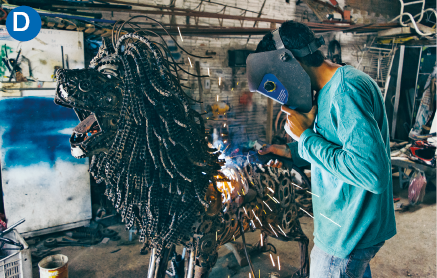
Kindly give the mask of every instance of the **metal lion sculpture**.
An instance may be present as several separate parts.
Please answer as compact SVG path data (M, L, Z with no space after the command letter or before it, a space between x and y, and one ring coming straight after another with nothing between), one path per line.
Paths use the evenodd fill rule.
M219 247L242 236L248 262L255 277L249 254L245 247L245 232L260 229L265 243L269 235L283 241L298 241L301 249L301 261L297 276L308 277L308 239L303 233L298 219L302 214L298 207L310 209L309 180L298 168L280 169L263 166L248 159L238 162L231 159L219 159L221 153L209 147L205 137L204 123L200 114L191 108L190 98L184 93L179 81L178 69L183 70L172 58L164 39L158 42L147 35L151 33L144 29L118 37L126 22L113 35L112 42L105 40L87 70L58 70L55 103L73 109L81 122L74 129L70 140L72 155L77 158L91 157L89 171L97 182L106 184L105 194L120 214L128 230L135 224L140 231L140 241L144 242L144 247L151 250L148 278L162 278L167 274L180 278L207 277L218 259L217 251ZM190 255L181 256L175 253L175 245L183 245ZM172 271L167 270L170 259L172 264ZM263 245L257 245L260 250L267 248Z

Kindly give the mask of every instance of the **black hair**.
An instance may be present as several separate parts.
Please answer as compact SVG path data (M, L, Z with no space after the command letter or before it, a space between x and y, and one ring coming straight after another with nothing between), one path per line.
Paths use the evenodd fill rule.
M285 21L279 29L279 33L286 49L290 50L295 49L300 49L306 46L310 43L315 39L315 35L313 31L306 25L298 22L292 21ZM325 59L325 57L321 51L318 50L313 53L304 57L296 57L297 60L308 66L314 67L318 67L322 64ZM272 33L270 32L264 36L257 46L256 52L263 52L276 50L275 42L274 42Z

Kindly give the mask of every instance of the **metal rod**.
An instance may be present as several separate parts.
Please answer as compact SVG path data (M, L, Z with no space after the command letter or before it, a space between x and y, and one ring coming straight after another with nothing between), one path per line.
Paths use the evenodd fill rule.
M401 45L400 49L399 62L397 80L394 109L393 113L392 126L392 131L391 138L395 140L395 135L397 120L397 115L399 106L401 85L402 74L405 50L405 45Z
M101 0L101 1L109 3L118 3L131 5L136 6L148 7L152 8L161 9L165 9L179 11L193 11L189 9L177 8L176 8L172 6L156 5L145 4L133 2L129 2L113 0ZM258 13L255 11L253 11L241 8L234 6L225 5L225 4L208 1L203 3L206 3L220 5L245 11L254 13Z
M265 22L276 23L282 23L286 21L282 19L270 18L242 16L226 14L221 14L204 12L192 11L186 12L164 11L149 10L137 9L131 9L131 10L111 8L98 7L90 7L85 9L87 10L108 11L126 13L135 13L151 15L153 14L160 15L167 15L198 17L206 18L225 19ZM387 29L398 26L400 25L398 23L382 24L377 24L375 23L363 25L355 25L350 28L350 24L346 25L337 25L318 23L306 23L310 27L325 27L327 31L333 31L338 30L344 32L348 32L353 30L357 31L357 29ZM68 9L74 8L75 9L81 9L73 6L65 5L52 5L53 8ZM368 27L372 25L376 25L377 26Z
M129 10L125 9L110 8L100 7L91 7L83 8L66 5L52 5L53 8L66 9L88 10L107 11L119 12L128 13L134 13L147 14L149 15L154 14L163 15L188 16L197 17L214 18L218 18L243 20L254 21L271 22L282 23L286 20L275 19L269 18L271 19L265 18L249 17L233 15L225 14L220 14L204 12L191 11L187 12L162 11L151 10L133 9Z
M8 233L13 229L24 222L25 222L25 218L24 218L20 220L19 221L12 225L8 228L0 233L0 237L2 235L4 235Z
M246 257L246 258L248 261L251 271L252 275L254 278L256 277L255 274L253 266L249 255L246 247L246 243L245 239L244 230L243 222L241 221L239 221L240 231L242 237L243 245Z
M61 46L61 50L62 62L62 69L65 69L64 55L63 46Z
M195 61L196 72L198 77L198 81L199 95L200 109L200 113L203 113L205 110L203 100L203 91L202 80L200 76L201 75L200 68L200 63L199 61Z
M420 66L422 54L422 50L423 48L421 47L418 61L418 65L416 78L414 90L413 105L412 110L410 116L410 127L412 126L413 122L414 114L416 105L417 91L417 84L420 70Z
M188 278L187 277L189 266L189 258L188 259L184 261L184 278ZM189 250L186 252L188 253L187 257L191 256L190 255L191 251Z
M368 46L368 49L372 49L377 50L387 51L391 52L393 50L389 48L384 48L374 47L370 46L369 48Z
M264 1L261 7L257 17L259 17L257 18L261 17L263 8L264 8L266 1L267 0L264 0ZM248 40L247 38L246 44L248 43L251 37L251 35L249 35ZM255 21L253 25L253 28L255 28L257 23L257 21Z
M187 277L185 278L192 278L194 273L193 274L194 264L194 260L195 252L194 248L193 248L190 253L190 257L189 261Z
M156 248L155 246L152 250L152 253L149 262L148 276L146 277L150 278L154 278L154 274L156 266L156 255L155 257L156 252Z

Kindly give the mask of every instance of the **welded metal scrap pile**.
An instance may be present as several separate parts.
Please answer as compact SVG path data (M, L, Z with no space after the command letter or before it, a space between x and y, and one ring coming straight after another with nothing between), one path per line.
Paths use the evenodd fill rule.
M135 34L130 33L121 37L114 47L107 40L100 49L98 54L91 62L90 69L78 70L60 70L57 75L58 85L55 103L74 109L81 122L75 129L70 140L73 155L79 158L87 156L92 157L90 171L97 181L106 183L106 194L120 213L128 229L136 223L141 230L141 239L147 239L150 247L156 247L158 252L164 247L190 240L190 230L198 214L208 206L205 201L205 192L220 168L218 154L208 147L204 133L204 126L201 116L191 108L177 78L170 69L173 65L157 46L146 38Z

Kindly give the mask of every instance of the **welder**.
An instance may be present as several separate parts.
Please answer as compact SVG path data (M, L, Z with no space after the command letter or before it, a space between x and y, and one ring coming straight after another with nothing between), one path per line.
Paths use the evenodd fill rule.
M396 234L396 228L394 212L388 124L382 95L378 86L369 76L351 66L342 66L326 60L322 52L318 49L324 42L319 38L304 24L291 21L287 21L277 30L264 36L258 45L255 53L248 56L248 76L250 89L268 96L284 104L281 110L287 114L286 131L296 141L287 145L273 145L260 151L260 154L272 153L291 159L298 167L311 163L311 177L314 226L314 247L311 252L310 278L329 277L372 277L369 263L385 242ZM254 70L255 66L263 70ZM265 59L270 54L269 62Z

